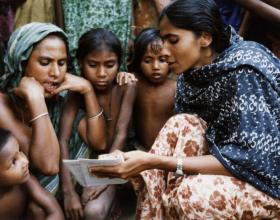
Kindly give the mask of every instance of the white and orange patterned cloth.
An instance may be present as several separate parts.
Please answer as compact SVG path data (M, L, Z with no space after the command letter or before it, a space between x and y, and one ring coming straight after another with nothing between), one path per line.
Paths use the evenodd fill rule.
M218 175L192 175L176 178L172 172L167 172L160 170L148 170L141 173L144 181L144 188L139 192L137 211L137 219L158 220L173 220L186 219L190 220L221 219L225 220L242 219L280 219L280 200L271 197L249 184L234 177ZM184 114L180 114L170 118L161 131L150 151L152 153L165 156L198 156L208 154L208 149L205 136L206 123L194 115Z

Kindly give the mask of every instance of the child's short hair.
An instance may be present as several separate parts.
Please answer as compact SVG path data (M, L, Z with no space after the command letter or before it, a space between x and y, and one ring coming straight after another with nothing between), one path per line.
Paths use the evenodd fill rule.
M115 53L117 57L119 66L121 65L122 59L122 48L120 40L118 39L114 33L109 30L102 28L93 28L95 29L91 29L82 35L79 40L78 44L78 48L76 54L76 58L81 61L90 53L93 51L101 51L108 50L111 52Z
M141 67L141 62L144 55L149 45L151 45L151 49L157 51L160 44L159 42L162 42L162 39L161 39L159 30L154 28L146 28L145 30L144 28L136 38L134 42L134 53L132 62L131 66L132 72L134 72L141 75L142 74Z
M12 135L10 131L2 128L0 128L0 152L4 146L7 142L11 135Z

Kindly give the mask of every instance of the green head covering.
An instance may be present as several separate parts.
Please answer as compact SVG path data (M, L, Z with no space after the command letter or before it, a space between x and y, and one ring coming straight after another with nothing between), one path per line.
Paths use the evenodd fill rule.
M48 35L55 33L59 33L67 39L66 35L63 30L58 27L54 25L49 23L44 23L34 22L23 26L14 31L9 40L8 45L7 52L6 56L4 60L5 64L5 72L0 78L0 87L6 90L15 87L19 82L22 77L24 71L22 67L22 62L28 60L30 56L33 49L34 44L38 43Z

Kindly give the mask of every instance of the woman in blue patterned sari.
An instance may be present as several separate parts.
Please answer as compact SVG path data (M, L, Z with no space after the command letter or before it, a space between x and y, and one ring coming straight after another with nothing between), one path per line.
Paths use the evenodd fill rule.
M234 32L233 28L223 26L217 6L212 0L177 0L168 5L163 11L160 18L160 33L164 40L164 44L170 55L168 61L171 69L178 75L175 109L178 114L170 119L161 130L149 153L134 151L123 154L125 162L117 166L109 167L90 168L92 173L101 175L118 176L124 178L137 180L139 194L138 211L137 217L141 219L278 219L280 215L280 75L280 61L265 47L257 43L244 41Z

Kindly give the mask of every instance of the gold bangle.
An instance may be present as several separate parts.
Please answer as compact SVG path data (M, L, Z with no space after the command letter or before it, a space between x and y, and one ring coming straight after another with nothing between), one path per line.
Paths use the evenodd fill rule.
M97 118L101 116L103 112L103 108L101 108L100 113L99 111L96 115L90 116L88 116L88 119L93 119Z
M48 112L46 112L41 114L40 114L29 121L29 123L31 123L36 120L46 115L48 115Z

